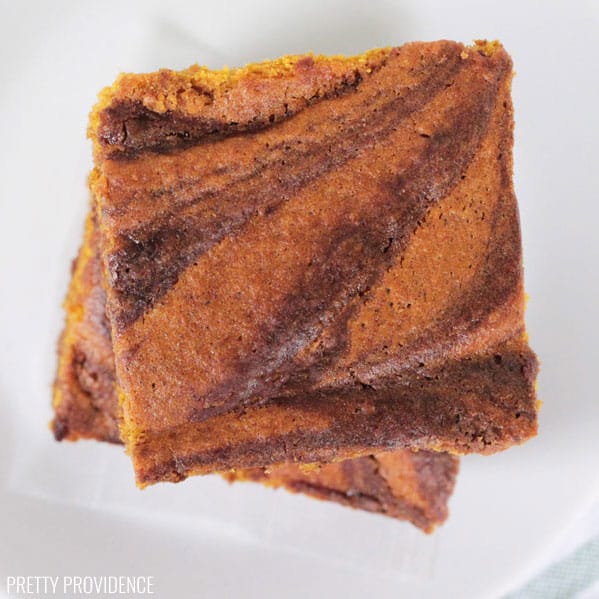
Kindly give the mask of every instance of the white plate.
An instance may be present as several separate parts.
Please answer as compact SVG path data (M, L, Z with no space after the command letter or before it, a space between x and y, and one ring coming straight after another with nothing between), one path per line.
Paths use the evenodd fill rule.
M599 362L596 339L599 292L598 177L598 4L457 1L365 2L264 2L152 2L4 4L0 29L0 133L0 357L0 475L0 585L11 575L152 575L160 597L282 596L463 597L497 596L530 576L572 519L597 495L599 408L595 380ZM249 484L231 487L212 477L136 491L129 463L120 448L94 443L56 444L46 427L55 359L54 346L62 321L60 306L67 284L69 263L79 244L86 205L85 177L90 165L90 147L85 138L86 117L98 90L123 70L140 71L166 66L180 68L197 61L216 67L306 51L355 53L370 47L441 38L500 38L514 57L517 73L513 86L517 123L515 152L516 180L523 225L530 338L542 361L539 394L544 402L538 439L491 458L464 458L448 524L429 538L405 524Z

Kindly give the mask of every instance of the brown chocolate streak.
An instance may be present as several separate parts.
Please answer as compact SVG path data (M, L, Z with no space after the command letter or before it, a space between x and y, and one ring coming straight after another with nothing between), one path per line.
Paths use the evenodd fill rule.
M111 284L118 299L112 317L118 329L123 330L136 320L175 284L180 274L202 254L224 238L237 232L255 215L271 213L300 190L320 177L342 166L368 145L387 135L404 119L430 101L435 94L442 90L464 64L457 54L452 55L423 82L405 95L401 95L379 106L376 113L371 114L366 128L363 117L349 121L340 120L341 133L318 143L307 144L300 150L287 145L269 149L264 156L257 157L257 167L241 179L222 189L205 191L194 198L191 214L168 215L121 236L122 247L106 259ZM280 164L282 157L285 163L285 169L269 168ZM250 188L242 186L249 182Z
M508 417L521 422L525 430L536 422L535 401L531 390L536 371L536 359L531 350L515 353L499 345L497 351L503 356L499 362L494 356L445 363L443 367L386 379L365 399L364 390L354 386L310 392L309 402L304 395L271 400L271 404L286 409L290 413L307 411L330 417L331 426L324 431L303 430L299 428L279 437L234 444L229 443L202 452L173 456L169 451L156 456L156 448L170 448L169 437L180 435L179 430L166 431L149 443L141 442L136 450L140 458L147 452L153 456L150 466L138 473L139 482L150 483L159 480L179 481L189 475L190 470L208 465L216 470L226 470L233 464L240 468L262 467L265 462L272 464L296 461L305 463L333 461L340 447L365 447L365 443L378 452L404 447L426 447L430 444L453 443L454 450L472 451L474 445L479 453L485 453L496 443L519 441L516 433L510 428L496 427L475 411L467 400L468 393L474 393L489 400ZM529 397L527 411L518 406L520 397ZM428 436L422 437L422 422L427 422ZM372 409L360 411L357 406L369 403ZM239 424L243 426L244 413L239 412Z
M414 166L383 187L360 223L342 225L327 234L323 241L322 258L311 267L261 331L252 354L243 356L235 367L235 373L210 393L198 400L199 405L192 417L198 420L214 416L221 409L227 409L258 394L263 402L290 387L298 389L317 381L321 374L347 345L347 323L357 307L354 301L374 285L379 277L390 267L398 253L406 247L410 235L429 208L442 199L455 187L484 137L495 101L497 88L507 74L507 68L493 85L486 88L470 100L470 104L456 112L448 129L431 135L424 153ZM293 359L296 354L319 337L325 329L333 334L326 345L299 366Z
M437 324L423 330L420 336L407 346L403 346L401 365L393 364L388 361L354 364L349 370L359 384L373 385L381 377L397 374L401 371L421 368L424 364L449 351L459 338L467 335L478 328L483 320L495 306L501 305L508 301L513 294L519 292L518 283L521 277L520 229L515 199L506 197L513 195L510 175L511 161L501 162L500 181L500 197L490 218L492 222L487 254L484 261L473 278L474 284L460 296L460 301L451 305L439 316ZM507 117L503 126L504 134L498 152L510 152L511 136L511 120ZM505 206L512 206L516 214L509 214ZM488 304L487 296L494 297L492 305ZM498 272L503 273L501 277L496 276Z

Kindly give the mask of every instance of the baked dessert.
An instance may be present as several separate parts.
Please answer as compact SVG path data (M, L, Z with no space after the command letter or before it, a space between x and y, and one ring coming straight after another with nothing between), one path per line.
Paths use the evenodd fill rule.
M93 212L86 219L83 242L78 255L71 265L71 278L67 295L63 306L66 314L65 325L58 343L58 366L53 388L53 400L54 418L50 424L56 440L68 439L74 441L81 439L92 439L121 444L119 428L119 412L110 329L106 316L106 296L102 283L102 273L99 258L98 233Z
M67 439L73 441L83 438L119 443L119 411L110 333L105 314L105 293L102 287L97 228L91 212L86 221L84 240L79 255L73 264L71 282L65 303L66 323L58 345L59 361L53 399L55 414L51 427L57 440ZM447 454L401 449L392 452L303 469L297 465L283 465L272 469L232 470L223 474L228 481L254 481L354 507L409 521L429 533L445 520L448 512L447 503L453 489L458 469L458 458Z
M355 508L365 510L408 521L428 533L446 520L448 513L448 501L454 487L460 458L449 454L422 450L397 449L393 451L321 465L309 469L293 464L284 464L267 468L242 469L223 474L230 481L256 481L275 488L280 487L292 492L306 494L319 499L332 501Z
M197 66L184 71L121 76L113 86L103 91L89 121L96 165L90 185L98 215L107 304L123 420L120 433L133 460L138 484L181 480L188 475L293 462L331 462L403 447L465 453L492 453L524 441L536 433L535 356L528 346L523 319L524 296L518 211L511 181L512 159L511 59L498 43L480 42L471 47L446 41L376 50L354 58L299 56L217 73Z

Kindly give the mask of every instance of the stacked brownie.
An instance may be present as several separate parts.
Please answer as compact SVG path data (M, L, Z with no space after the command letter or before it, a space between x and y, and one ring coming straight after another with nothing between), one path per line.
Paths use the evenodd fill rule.
M535 356L528 346L523 319L524 299L519 219L511 181L512 159L511 59L499 44L480 42L470 48L454 42L433 42L372 51L354 58L299 56L217 72L199 67L141 75L124 75L102 93L89 121L96 165L90 177L91 211L66 302L67 322L60 342L53 428L57 439L93 438L126 444L139 486L219 471L231 480L255 480L409 520L427 530L444 520L457 469L457 453L494 453L536 434Z

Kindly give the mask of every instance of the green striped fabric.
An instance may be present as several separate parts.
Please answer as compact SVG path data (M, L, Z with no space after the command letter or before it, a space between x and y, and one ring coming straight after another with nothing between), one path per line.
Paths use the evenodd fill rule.
M595 597L594 593L585 593L599 581L599 537L588 542L560 561L549 566L523 588L506 596L505 599L574 599L582 595L586 597Z

